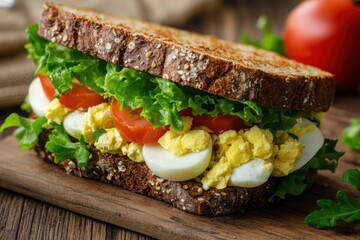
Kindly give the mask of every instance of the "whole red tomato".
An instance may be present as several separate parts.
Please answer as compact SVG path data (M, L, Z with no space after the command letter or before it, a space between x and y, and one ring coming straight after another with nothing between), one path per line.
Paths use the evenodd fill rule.
M348 0L307 0L300 3L290 14L286 22L284 33L284 37L285 49L289 57L303 63L315 66L330 72L335 75L338 90L347 90L356 88L360 83L360 1Z

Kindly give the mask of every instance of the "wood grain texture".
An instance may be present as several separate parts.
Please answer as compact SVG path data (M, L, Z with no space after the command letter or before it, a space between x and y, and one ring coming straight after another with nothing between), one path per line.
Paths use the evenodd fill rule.
M43 202L0 188L0 239L27 239L31 240L46 239L58 240L69 239L127 239L150 240L151 238L138 233L96 220Z
M158 238L167 239L184 239L190 235L195 239L234 239L242 237L247 239L258 238L267 238L271 239L282 238L307 238L356 239L360 233L360 224L348 225L344 224L332 230L322 231L308 227L303 222L304 217L311 211L316 208L316 200L320 198L334 198L337 190L341 188L346 189L354 197L360 195L340 180L341 173L347 169L355 167L359 168L359 153L348 151L343 158L336 174L321 172L314 187L305 195L282 202L270 208L249 211L243 214L238 214L222 217L201 217L183 212L164 203L135 194L116 187L68 175L62 170L37 158L33 152L20 152L15 137L11 136L1 141L0 150L3 154L0 161L0 186L5 188L93 218ZM34 239L55 238L59 236L67 237L71 236L77 239L88 239L97 234L104 237L105 229L99 231L95 230L93 221L85 217L72 215L57 209L51 211L55 215L48 216L49 210L52 206L43 203L40 208L35 209L30 203L22 198L13 200L21 202L15 206L22 206L15 209L4 206L0 207L5 215L12 214L24 214L20 218L14 217L10 223L1 222L5 227L7 236L16 236L17 232L11 232L11 229L22 228L20 236L32 235ZM349 117L359 116L359 113L332 108L324 120L323 129L326 136L332 138L337 138L342 128L347 125ZM48 223L44 226L35 226L39 229L31 227L31 216L42 221ZM62 218L65 224L58 225L55 221ZM73 227L66 229L60 229L67 225ZM352 103L359 106L360 100ZM339 149L346 149L340 143ZM50 235L41 235L48 232ZM6 195L1 198L10 197ZM1 201L8 203L12 201ZM37 209L36 213L31 211Z

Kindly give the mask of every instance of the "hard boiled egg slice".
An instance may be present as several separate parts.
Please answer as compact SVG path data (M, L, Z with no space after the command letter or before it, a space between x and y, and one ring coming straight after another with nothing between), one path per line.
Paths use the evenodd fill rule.
M145 144L143 147L143 154L145 162L152 172L162 178L173 181L184 181L192 179L198 176L205 171L209 164L211 158L212 150L212 142L210 137L207 148L205 150L195 153L190 153L180 156L176 156L162 147L158 144Z
M241 187L250 188L256 187L261 185L267 181L272 173L273 167L271 160L265 160L256 158L251 160L248 162L239 166L239 167L234 168L231 176L229 181L229 185Z
M71 112L65 117L63 122L63 126L66 132L71 136L75 138L79 138L82 131L83 123L82 124L82 119L85 113L86 112Z
M306 125L311 125L313 129L312 131L306 132L299 137L298 141L302 143L304 146L302 157L295 163L295 167L293 168L291 172L295 171L301 168L302 167L313 158L313 156L317 153L324 143L324 138L319 128L312 122L305 118L300 118L297 120L297 124L299 124L301 128L302 127Z
M37 76L31 83L29 87L28 98L32 109L37 116L42 117L40 116L45 116L45 110L48 105L50 102L46 96L43 89L39 78Z

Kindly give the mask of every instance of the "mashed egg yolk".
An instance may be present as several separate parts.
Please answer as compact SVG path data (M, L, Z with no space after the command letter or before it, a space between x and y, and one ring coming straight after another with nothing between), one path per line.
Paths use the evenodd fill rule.
M114 128L109 128L111 129L106 129L106 132L101 135L98 140L98 141L94 143L95 147L103 153L106 152L117 154L122 153L121 148L123 147L124 143L124 142L117 130Z
M103 103L89 108L85 114L82 120L83 125L82 132L84 136L85 140L88 144L94 144L96 148L102 152L107 152L115 154L124 155L128 156L132 160L138 162L145 162L142 153L142 145L135 143L131 143L124 141L114 126L110 109L109 105L107 103ZM92 135L93 132L98 129L103 129L106 131L99 138L96 142Z
M275 147L275 153L273 161L274 168L272 174L272 176L284 176L288 175L293 168L294 168L296 161L300 159L302 155L303 148L303 144L300 143L286 134L288 136L284 142L284 143Z
M100 136L98 140L94 144L97 149L104 153L104 152L108 152L113 154L126 155L132 160L136 162L144 162L144 158L142 152L142 146L138 144L125 142L121 137L116 128L109 128L111 129L106 129L106 132Z
M96 130L102 128L102 129L106 129L113 128L114 126L112 118L112 116L109 105L107 103L103 103L89 108L87 112L85 114L82 120L83 126L82 132L84 136L85 141L89 144L93 144L95 141L92 136L92 133Z
M57 98L56 98L52 100L46 108L45 111L45 117L50 121L54 122L58 124L61 124L65 117L70 111L71 110L67 108L62 105L61 104Z
M144 162L144 158L142 152L142 148L143 146L139 144L131 142L123 146L121 150L122 150L123 154L126 155L132 160L136 162Z
M215 135L210 135L207 131L200 129L191 130L192 121L192 117L183 117L184 127L182 131L175 131L171 130L165 133L158 141L162 147L176 156L180 156L190 153L200 152L206 149L208 146L210 136L214 138L214 143L213 152L210 163L207 170L200 176L204 189L213 188L222 189L227 187L234 169L254 159L261 159L269 162L262 167L268 171L272 171L272 176L278 177L287 175L293 170L299 159L301 159L304 145L296 139L305 133L315 131L315 129L312 125L296 124L288 131L278 131L275 138L269 130L261 129L256 125L248 129L237 132L233 130L226 131L215 137ZM82 119L82 133L87 143L92 144L102 152L108 152L113 154L126 155L132 160L138 162L144 162L142 151L143 146L139 144L124 141L114 126L109 105L107 103L103 103L89 108ZM71 111L61 105L58 99L54 99L47 107L45 116L51 121L61 124L66 116ZM92 134L96 129L105 129L105 133L101 135L97 141L93 138Z
M279 176L285 176L289 174L295 166L296 163L302 156L304 145L292 137L287 133L283 131L278 131L276 134L276 140L278 145L274 148L275 152L273 162L274 168L271 176L281 177ZM298 137L302 136L305 132L311 132L315 130L312 125L307 125L300 127L299 123L293 126L288 132Z
M219 149L216 154L217 158L220 159L217 163L213 164L212 168L208 171L204 173L204 176L201 181L205 189L212 187L222 189L226 187L232 173L233 169L249 161L253 158L257 157L265 160L270 158L273 153L273 138L270 131L260 129L256 126L253 127L245 131L242 130L237 133L232 130L227 131L221 134L220 135L218 141L214 144L217 144Z
M204 150L207 148L210 136L205 130L190 130L192 122L192 119L189 117L185 117L181 119L183 119L184 127L182 131L173 131L171 130L166 132L158 141L162 147L176 156L180 156L184 155L188 153L199 152Z

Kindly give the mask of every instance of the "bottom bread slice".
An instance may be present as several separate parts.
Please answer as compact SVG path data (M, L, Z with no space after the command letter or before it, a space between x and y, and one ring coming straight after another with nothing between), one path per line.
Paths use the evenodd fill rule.
M275 191L282 178L271 178L265 183L260 186L253 188L246 188L230 186L224 189L210 189L206 190L202 188L202 184L193 180L181 182L176 182L163 179L157 176L143 163L135 162L126 157L108 153L102 153L93 147L89 149L93 157L89 161L89 165L92 166L92 170L78 169L75 162L71 160L65 160L58 164L68 172L77 176L100 181L116 185L130 191L163 201L183 210L194 214L212 216L229 214L243 211L249 208L259 208L269 206L271 203L267 200ZM51 131L47 130L40 134L39 141L35 148L39 157L47 161L53 162L53 155L45 147L49 135ZM314 182L316 171L310 171L306 179L306 183L310 185Z

